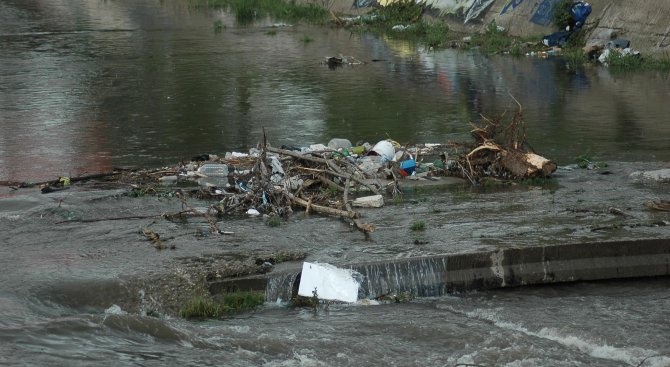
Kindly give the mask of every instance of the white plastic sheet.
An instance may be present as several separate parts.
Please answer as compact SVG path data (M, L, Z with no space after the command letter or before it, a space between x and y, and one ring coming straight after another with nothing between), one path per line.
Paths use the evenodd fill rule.
M298 295L306 297L313 297L315 289L319 299L330 300L335 300L352 303L358 301L358 292L360 284L356 279L357 272L350 269L341 269L329 264L304 262L298 291Z

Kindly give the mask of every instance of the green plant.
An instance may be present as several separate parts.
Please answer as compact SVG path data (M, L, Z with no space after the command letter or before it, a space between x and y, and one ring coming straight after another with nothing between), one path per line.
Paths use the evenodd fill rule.
M441 47L448 41L449 29L448 25L442 23L438 23L426 25L422 21L421 24L424 24L423 29L423 34L426 45L433 47Z
M316 312L318 307L319 301L318 292L317 294L317 289L316 286L312 292L311 302L315 312Z
M328 197L331 198L337 198L339 194L339 191L337 187L332 185L322 189L323 194Z
M642 58L638 55L631 55L633 54L625 55L616 51L611 51L609 55L606 59L606 63L607 63L611 70L618 71L624 71L639 70L645 68L646 66Z
M518 57L522 56L524 53L523 49L521 47L518 43L514 42L509 50L509 54L513 56Z
M421 19L423 12L423 3L412 0L401 0L389 3L378 11L379 16L387 23L398 24L414 23Z
M275 19L293 21L304 21L317 24L322 23L329 18L329 13L327 9L311 2L306 4L293 1L269 0L190 0L191 5L197 8L224 8L232 10L235 14L236 19L239 24L249 24L262 17L269 16Z
M303 37L299 40L302 42L306 44L311 42L315 40L314 39L307 35L303 35Z
M217 318L221 317L224 313L223 307L211 300L207 300L201 297L197 297L187 302L180 310L180 315L184 318L191 319L198 318L202 319L211 318Z
M587 60L587 56L581 48L575 48L571 49L564 49L561 54L561 58L565 61L568 68L573 69L577 68L583 65Z
M479 46L482 51L488 53L496 53L504 50L508 50L512 46L513 40L503 28L499 28L495 21L491 21L487 26L484 33L477 34L472 37L472 41L475 46Z
M214 29L217 33L222 31L225 27L222 20L216 20L214 23Z
M275 215L276 216L271 216L266 222L266 224L270 227L277 227L281 225L281 221L279 217Z
M595 161L593 157L588 154L583 154L578 156L575 160L578 166L583 169L599 169L608 167L606 162L600 161Z
M264 303L265 297L262 292L233 292L225 294L221 303L201 297L196 297L190 300L181 308L179 313L183 318L192 319L207 319L220 318L226 315L233 313L253 310Z
M410 230L415 231L421 231L425 230L425 223L422 221L415 221L417 222L413 222L410 227Z
M572 0L561 0L553 4L552 11L552 21L558 28L563 30L569 25L572 20L572 16L571 9L573 2Z
M666 52L664 54L657 59L656 59L652 62L655 64L655 68L661 70L670 70L670 54Z
M239 312L252 310L261 305L265 302L265 296L263 292L234 292L225 294L223 298L223 307L228 313L233 312Z

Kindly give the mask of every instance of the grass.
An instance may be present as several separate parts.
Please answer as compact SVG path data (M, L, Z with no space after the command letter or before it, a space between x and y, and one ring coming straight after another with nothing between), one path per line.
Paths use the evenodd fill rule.
M411 0L401 0L376 9L362 19L359 25L361 31L370 31L375 33L388 35L396 39L400 39L415 40L435 48L445 46L450 40L450 35L449 28L444 22L433 22L429 23L422 20L425 3ZM393 26L402 26L401 29L394 29Z
M423 4L416 2L413 0L402 0L393 2L380 9L379 15L385 23L394 25L401 24L410 24L415 23L420 20L423 13Z
M416 221L411 224L410 229L412 231L421 231L425 230L425 222L421 221Z
M337 187L335 186L329 186L327 187L322 189L322 191L323 195L329 198L334 198L332 199L338 198L339 194L339 191Z
M294 1L268 0L190 0L192 5L197 8L222 8L229 9L235 13L236 20L238 24L247 25L252 23L267 16L277 20L282 20L295 22L300 21L316 24L324 24L329 18L329 13L327 9L315 3L300 4Z
M574 48L570 49L566 49L561 52L561 56L564 61L569 69L575 69L584 65L587 61L587 55L583 52L581 48Z
M473 45L478 46L484 53L492 53L499 52L502 50L508 50L512 45L513 39L507 35L507 32L503 29L499 29L495 21L488 24L485 31L486 32L475 34L472 38Z
M281 221L279 217L277 216L271 216L266 222L266 224L270 227L277 227L281 225Z
M583 154L578 156L575 160L578 166L583 169L599 169L608 167L606 162L600 161L596 161L591 155L587 154Z
M309 43L314 41L314 39L307 35L302 35L304 36L300 38L300 41L304 43L305 44Z
M180 314L183 318L192 319L215 319L239 312L250 311L263 304L265 300L264 294L259 292L235 292L224 295L223 302L218 302L200 297L196 297L185 304L180 310Z
M219 33L220 32L225 28L225 25L224 25L222 20L216 20L213 25L215 32Z
M185 305L180 309L180 314L183 318L192 319L197 318L201 319L214 318L219 318L225 314L223 306L213 301L202 298L196 298L191 300Z

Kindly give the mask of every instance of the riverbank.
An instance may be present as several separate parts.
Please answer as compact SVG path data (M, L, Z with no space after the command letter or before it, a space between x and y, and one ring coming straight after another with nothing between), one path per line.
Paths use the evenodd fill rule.
M670 3L660 0L648 1L641 3L613 0L594 0L589 2L592 7L592 12L584 26L584 46L607 43L611 38L621 38L630 40L632 48L640 51L643 55L657 58L666 57L670 49ZM462 5L443 5L439 2L427 2L427 7L434 9L428 12L432 18L446 23L452 31L469 34L483 33L492 22L504 28L510 36L516 37L541 39L543 36L557 31L557 27L551 23L551 15L544 6L556 3L556 1L546 1L540 6L537 2L521 1L495 0L476 18L467 22L459 14L463 12ZM371 9L370 7L357 8L353 6L351 1L343 0L334 0L328 3L328 8L337 14L350 14L355 16L363 14ZM455 8L457 14L450 14Z

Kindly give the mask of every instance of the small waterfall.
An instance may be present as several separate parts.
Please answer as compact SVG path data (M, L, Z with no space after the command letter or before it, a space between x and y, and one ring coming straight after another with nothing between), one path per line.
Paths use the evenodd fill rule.
M420 258L397 260L389 262L372 263L353 266L351 268L362 274L364 278L359 291L359 298L368 298L372 299L389 294L408 293L420 297L427 297L444 295L447 290L446 274L447 270L445 258L441 257Z
M433 297L461 291L587 280L658 276L670 276L670 239L642 239L640 240L568 244L500 249L493 251L440 255L356 264L341 267L351 269L360 274L356 277L360 284L358 298L374 299L386 295L410 294L416 297ZM297 292L301 274L299 268L287 271L247 278L230 279L209 286L211 292L238 290L242 289L264 291L268 302L289 301Z
M265 289L265 299L269 302L284 302L288 301L292 298L293 294L297 294L297 289L299 282L300 271L294 272L271 274L267 281L267 285Z

